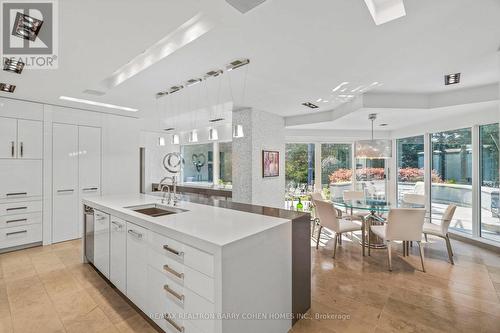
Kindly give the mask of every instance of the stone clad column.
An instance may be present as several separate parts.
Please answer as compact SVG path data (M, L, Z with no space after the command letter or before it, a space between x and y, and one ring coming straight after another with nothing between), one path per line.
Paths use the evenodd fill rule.
M233 201L252 204L282 208L284 207L285 176L284 174L285 158L285 123L283 117L266 112L249 108L233 111L233 125L243 125L244 137L238 138L233 138L232 145L232 150L233 158L232 162L233 176ZM280 175L277 177L267 178L263 178L262 173L262 150L278 151L280 154Z

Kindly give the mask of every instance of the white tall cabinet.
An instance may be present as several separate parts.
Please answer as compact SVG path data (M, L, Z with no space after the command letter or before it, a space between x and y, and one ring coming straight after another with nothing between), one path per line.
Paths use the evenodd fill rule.
M39 120L0 117L0 251L9 248L14 248L42 242L42 200L43 196L42 185L43 128L43 122ZM16 110L22 110L24 104L14 103L12 107Z
M81 237L82 228L80 221L80 205L81 199L88 195L100 193L101 187L101 128L71 124L53 123L52 134L52 182L53 186L52 242L59 242L74 239Z

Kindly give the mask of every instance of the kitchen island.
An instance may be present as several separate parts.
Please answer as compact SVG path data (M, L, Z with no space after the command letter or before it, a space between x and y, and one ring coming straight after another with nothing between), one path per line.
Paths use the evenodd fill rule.
M94 210L94 221L91 242L84 241L84 260L89 259L100 272L163 330L167 332L206 333L247 332L277 333L288 332L296 316L306 311L310 304L310 257L303 262L300 270L292 248L299 245L292 241L294 221L307 228L305 238L308 238L308 214L288 212L274 209L244 210L237 207L220 207L213 203L200 203L181 201L176 207L161 205L158 196L139 195L90 197L82 201L87 211ZM306 297L295 294L299 286L308 293ZM306 281L301 281L297 271L307 272L308 278L302 275ZM310 245L306 243L303 258L310 254Z

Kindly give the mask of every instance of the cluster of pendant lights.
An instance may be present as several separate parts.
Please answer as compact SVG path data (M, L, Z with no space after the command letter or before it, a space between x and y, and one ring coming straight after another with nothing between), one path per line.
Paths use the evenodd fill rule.
M202 78L197 78L191 79L182 84L176 85L169 88L168 90L159 92L155 95L158 98L162 98L168 95L171 95L182 90L183 89L188 88L208 79L220 76L225 72L221 69L208 71ZM244 66L250 63L250 59L240 59L233 61L225 66L225 70L228 72ZM233 125L233 138L239 138L244 137L243 127L241 124ZM208 133L208 139L211 141L215 141L219 139L218 132L215 127L210 127ZM198 131L194 129L189 132L188 141L192 143L198 142ZM171 144L176 145L180 144L180 138L179 134L172 134ZM164 137L160 137L158 143L161 146L165 146L166 142ZM220 117L218 118L210 119L209 122L214 123L224 120L224 118ZM174 127L166 129L164 131L175 131Z
M9 72L17 74L21 74L24 68L25 64L21 61L16 60L8 58L4 58L3 70L7 72ZM16 85L4 83L0 83L0 91L5 92L12 93L16 90Z

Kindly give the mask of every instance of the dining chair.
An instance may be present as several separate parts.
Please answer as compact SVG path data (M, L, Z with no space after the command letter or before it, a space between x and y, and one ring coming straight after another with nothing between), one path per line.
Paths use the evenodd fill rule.
M393 241L397 241L410 242L414 241L418 243L421 261L422 271L425 272L423 247L421 243L423 227L425 216L425 209L419 208L394 208L389 211L387 223L383 225L374 225L370 226L370 230L376 235L384 240L387 245L389 271L392 271L392 261L391 250ZM370 247L371 243L370 238L370 233L368 233L368 255L370 255Z
M450 223L453 218L457 205L448 205L443 214L441 219L441 223L439 225L428 222L425 222L423 226L423 232L427 243L427 235L433 235L444 239L446 243L449 259L451 264L454 266L453 253L450 240L448 231Z
M343 192L343 198L344 202L349 201L364 200L365 198L365 193L362 191L357 191L347 190ZM354 214L352 206L350 209L350 215L347 207L347 205L345 209L347 214L346 218L351 219L358 220L362 220L362 219L364 215L359 213L355 214Z
M323 192L319 191L314 191L316 192L311 193L311 220L313 224L311 233L314 239L314 232L317 224L318 226L319 224L319 219L316 213L314 202L315 201L325 200L325 198ZM335 208L337 218L342 218L342 211L339 209Z
M333 258L335 258L337 246L337 242L341 242L342 233L362 230L362 239L364 239L364 228L362 228L362 224L351 220L339 218L337 216L337 210L334 208L332 203L324 200L314 200L313 202L315 207L317 216L319 219L319 228L316 246L318 250L320 237L323 228L327 228L335 233L334 243ZM364 242L362 242L362 246L364 247Z

